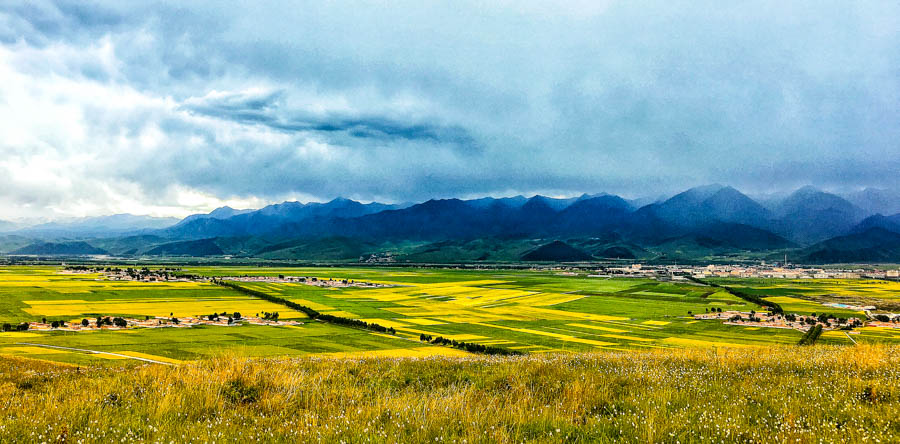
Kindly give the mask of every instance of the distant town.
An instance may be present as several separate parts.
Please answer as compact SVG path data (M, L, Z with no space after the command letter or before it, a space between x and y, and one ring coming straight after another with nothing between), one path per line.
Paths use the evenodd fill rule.
M839 269L774 264L770 265L763 263L757 266L735 265L714 265L692 266L634 264L626 266L604 268L600 273L589 275L593 277L636 277L656 279L687 280L687 276L699 279L714 277L741 278L802 279L858 279L862 278L895 280L900 279L900 270L894 269L887 270L874 267L867 269Z

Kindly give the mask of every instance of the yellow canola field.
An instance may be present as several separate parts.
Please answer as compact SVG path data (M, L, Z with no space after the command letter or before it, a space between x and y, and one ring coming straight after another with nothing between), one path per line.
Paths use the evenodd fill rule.
M549 337L568 342L574 342L592 345L598 347L617 345L613 343L575 337L574 336L531 329L510 327L491 324L475 324L480 326L507 330L534 335Z
M407 323L426 326L431 325L442 325L447 323L441 321L425 318L419 318L411 317L403 319L403 322L407 322Z
M314 354L310 356L315 356L333 358L358 358L375 357L398 358L406 358L410 357L423 358L438 356L457 357L461 357L470 356L467 352L450 347L438 346L428 346L405 349L395 349L379 350L344 352L338 352Z
M609 332L614 333L626 333L629 331L625 330L619 329L601 326L596 325L592 325L577 323L572 323L568 324L568 326L591 329Z
M712 341L703 340L680 337L669 337L662 340L664 343L686 347L734 347L745 348L760 347L753 345L736 343Z
M128 356L142 358L147 359L174 364L181 364L187 362L180 360L154 355L133 351L117 351L113 353Z
M171 312L175 317L181 317L226 312L239 312L245 315L267 312L278 312L283 319L307 318L304 314L264 300L239 297L205 299L197 298L171 299L143 299L139 300L115 299L94 301L70 300L24 301L29 307L23 310L34 316L79 316L96 313L107 315L122 314L149 316L169 316Z
M0 348L0 354L8 354L15 355L22 354L26 355L33 354L63 354L69 352L65 350L45 347L31 346L12 346L8 347L4 347Z

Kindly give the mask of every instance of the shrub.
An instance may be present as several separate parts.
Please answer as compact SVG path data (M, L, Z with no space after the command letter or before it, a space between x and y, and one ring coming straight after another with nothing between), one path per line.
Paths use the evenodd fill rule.
M225 383L221 391L223 397L228 401L237 404L248 404L256 402L260 398L261 390L257 387L247 383L241 379L232 379Z

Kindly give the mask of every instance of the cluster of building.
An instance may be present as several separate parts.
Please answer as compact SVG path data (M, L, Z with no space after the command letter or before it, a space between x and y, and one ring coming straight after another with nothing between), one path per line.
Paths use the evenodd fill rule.
M900 279L900 270L862 269L830 269L811 267L795 266L767 265L763 263L753 266L741 265L716 265L694 266L633 264L628 266L604 268L591 277L638 277L658 279L685 280L689 277L700 279L712 277L751 278L808 279L857 279L861 278L880 279Z
M81 322L64 322L58 321L46 322L34 322L28 323L28 330L45 331L81 331L104 330L117 330L139 328L188 328L203 325L228 326L239 326L244 324L255 325L280 326L294 326L303 325L303 321L268 319L256 316L242 316L237 319L224 313L222 316L210 318L210 316L191 317L147 317L143 319L127 318L100 318L108 320L100 323L98 327L98 318L87 318Z
M793 329L807 331L816 325L822 325L823 330L838 330L842 329L854 334L851 329L862 325L862 321L856 318L838 318L824 313L818 316L793 314L779 314L763 312L717 311L711 311L693 315L694 319L701 320L721 320L724 324L758 327ZM900 328L900 323L888 325L888 326Z
M209 281L214 278L183 273L179 268L162 268L158 269L140 268L96 267L67 267L64 272L71 273L98 273L103 275L105 279L116 281L161 282L186 282ZM269 283L297 283L322 287L346 287L379 288L388 286L384 284L344 279L322 278L306 276L288 276L284 275L272 276L245 276L234 276L218 277L214 279L230 281Z
M321 287L332 287L343 288L348 287L371 288L377 288L388 287L384 284L344 279L335 279L331 278L325 279L314 277L306 277L278 275L280 276L249 276L225 277L217 278L222 280L253 283L297 283Z

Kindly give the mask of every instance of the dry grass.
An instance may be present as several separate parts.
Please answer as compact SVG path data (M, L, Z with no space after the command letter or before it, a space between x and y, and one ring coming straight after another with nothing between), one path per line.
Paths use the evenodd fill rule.
M758 349L676 350L605 352L582 355L545 355L510 358L346 359L221 359L172 367L149 365L121 369L79 368L19 358L0 358L0 442L117 442L128 441L175 442L243 441L406 442L605 442L722 442L898 442L900 431L900 348L884 346L852 347L774 347Z

